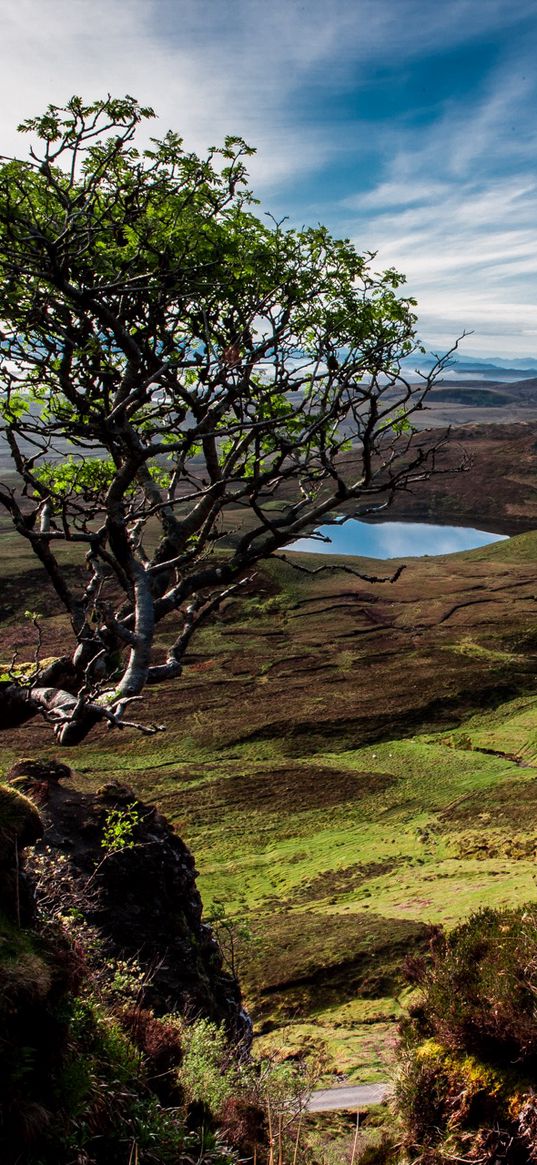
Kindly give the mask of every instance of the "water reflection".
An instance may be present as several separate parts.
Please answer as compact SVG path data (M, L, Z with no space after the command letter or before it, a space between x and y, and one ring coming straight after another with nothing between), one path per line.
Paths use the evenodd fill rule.
M390 522L371 524L351 518L343 524L331 524L320 527L319 533L331 541L327 542L309 536L297 540L286 549L313 553L349 555L376 558L380 559L417 557L427 555L443 555L476 548L505 538L507 536L464 527L454 527L416 523Z

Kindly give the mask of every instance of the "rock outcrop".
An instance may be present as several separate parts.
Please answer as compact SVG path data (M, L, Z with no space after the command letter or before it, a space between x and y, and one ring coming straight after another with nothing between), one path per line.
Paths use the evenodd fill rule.
M75 1159L90 1165L107 1165L121 1158L126 1145L135 1145L139 1165L165 1165L182 1159L186 1111L179 1073L183 1052L182 1017L193 1020L200 1017L224 1026L235 1050L248 1049L251 1025L242 1008L238 983L224 970L221 951L203 917L192 854L154 807L138 802L129 787L111 784L95 794L79 792L65 782L71 771L57 762L20 762L9 774L16 786L0 785L0 1161L5 1165L72 1165ZM123 995L122 974L129 983Z
M55 1015L55 1007L74 983L64 941L58 940L58 947L54 950L44 936L30 928L35 921L35 900L24 870L24 849L38 840L44 831L40 817L31 800L7 785L0 785L0 1160L7 1165L19 1159L25 1161L24 1152L41 1134L47 1123L51 1098L51 1080L59 1058L59 1047L64 1035L65 1024Z
M202 1016L224 1025L232 1041L249 1044L250 1022L242 1007L239 987L235 979L224 970L221 952L209 926L202 922L202 901L196 886L197 873L191 852L156 808L138 801L129 786L114 783L105 786L97 793L83 793L64 783L66 765L49 765L31 770L20 764L9 775L38 803L45 832L35 848L35 860L29 863L39 871L38 889L45 886L48 908L74 911L98 932L105 959L136 960L143 973L143 1004L159 1015L177 1011L191 1019Z

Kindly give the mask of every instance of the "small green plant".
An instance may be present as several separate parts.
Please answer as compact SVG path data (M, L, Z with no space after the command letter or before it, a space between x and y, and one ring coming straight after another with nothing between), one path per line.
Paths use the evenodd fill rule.
M134 847L136 843L135 834L136 826L141 822L141 814L137 807L132 806L125 808L113 808L107 813L104 823L101 845L108 853Z
M114 964L114 973L110 983L110 989L114 994L123 999L138 999L146 982L146 974L136 958L130 959L117 959Z
M391 427L398 436L407 433L414 433L416 430L410 422L408 418L408 414L403 406L396 411L394 416L390 420Z
M251 927L245 922L229 914L226 904L219 899L215 899L209 916L207 920L214 932L222 952L225 964L234 978L238 978L237 955L237 948L254 941L254 937Z
M225 1065L229 1054L225 1032L223 1028L204 1018L184 1027L183 1038L183 1060L179 1074L180 1082L189 1101L203 1103L212 1114L216 1115L224 1103L232 1094L234 1086L233 1072Z

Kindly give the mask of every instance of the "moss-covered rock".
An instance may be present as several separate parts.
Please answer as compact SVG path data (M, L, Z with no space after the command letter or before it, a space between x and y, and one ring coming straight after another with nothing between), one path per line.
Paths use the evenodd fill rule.
M35 759L25 758L17 762L12 766L7 775L7 781L11 786L31 795L36 786L56 784L61 780L69 779L72 775L72 771L69 766L54 759Z
M0 787L0 865L4 866L13 864L13 848L16 844L19 849L32 844L43 834L43 826L38 812L32 801L17 790L2 783Z
M0 912L9 920L29 925L33 914L33 900L23 869L22 854L25 847L34 844L43 833L43 827L38 811L31 800L17 791L5 785L0 785Z

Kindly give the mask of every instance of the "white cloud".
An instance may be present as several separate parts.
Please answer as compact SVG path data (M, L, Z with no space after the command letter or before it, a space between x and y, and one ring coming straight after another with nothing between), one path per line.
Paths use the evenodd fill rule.
M24 145L14 129L19 121L41 111L49 101L61 105L74 92L90 97L111 91L114 95L129 92L156 109L159 118L149 131L157 135L171 127L183 134L188 147L203 150L229 133L242 134L260 149L250 168L255 178L269 188L297 173L317 166L333 149L314 125L298 129L287 110L287 102L297 78L283 54L274 53L273 68L262 36L256 45L252 29L241 54L237 41L244 42L247 28L227 24L220 37L205 6L180 1L173 4L151 0L10 0L2 27L0 85L0 128L2 153L20 152ZM205 13L203 27L187 17L192 7ZM159 17L168 14L169 35L164 35Z
M378 252L377 264L397 267L407 275L409 293L418 297L420 330L426 341L439 348L447 346L464 330L473 330L472 347L476 353L496 352L514 356L535 355L537 318L537 180L533 166L537 145L533 113L536 93L533 73L520 62L520 71L514 79L505 63L491 78L482 102L472 109L455 108L452 101L429 130L390 130L391 139L398 140L379 183L370 191L346 199L345 205L356 217L347 216L346 229Z
M439 201L433 209L437 212L425 215L403 236L399 235L400 223L379 219L369 225L368 234L378 251L377 264L388 263L407 273L407 291L418 298L420 334L432 345L448 346L462 331L473 331L472 348L478 353L491 352L491 336L495 339L492 350L497 354L519 356L536 354L535 335L537 327L537 195L533 193L524 202L521 218L532 212L534 226L521 226L512 221L508 227L500 214L476 231L449 201Z
M228 133L239 133L259 148L250 166L253 182L269 206L277 200L284 208L294 180L349 160L355 148L357 169L368 133L365 97L360 122L322 120L322 99L365 85L375 68L417 68L426 52L471 45L503 29L507 46L510 32L535 13L534 0L453 0L434 7L429 0L331 0L257 0L4 0L0 49L0 142L4 153L22 150L13 126L51 102L62 104L73 91L86 96L130 92L156 108L160 119L150 127L157 136L171 126L183 134L188 147L202 150ZM457 100L457 83L433 126L416 132L403 109L401 118L375 124L374 150L385 162L385 171L375 188L347 197L337 213L328 202L322 216L356 235L358 244L379 249L379 262L408 272L409 291L419 296L422 323L433 343L464 326L477 330L472 343L485 351L492 335L497 338L496 351L536 354L534 308L537 267L537 189L527 161L537 150L533 56L529 43L526 55L499 65L479 106L467 107Z
M240 133L259 147L259 159L251 164L254 175L268 191L299 173L319 168L342 149L341 127L318 124L316 116L296 118L295 105L305 87L311 86L318 96L349 83L356 65L411 60L439 45L454 46L491 29L519 22L531 0L508 6L504 0L487 0L486 6L471 0L456 0L434 8L428 0L332 0L329 11L322 0L179 0L3 0L0 84L0 130L4 153L20 148L12 128L23 118L39 112L49 100L61 104L73 92L89 95L130 92L156 107L160 117L159 128L177 127L192 147L202 149L229 133Z

